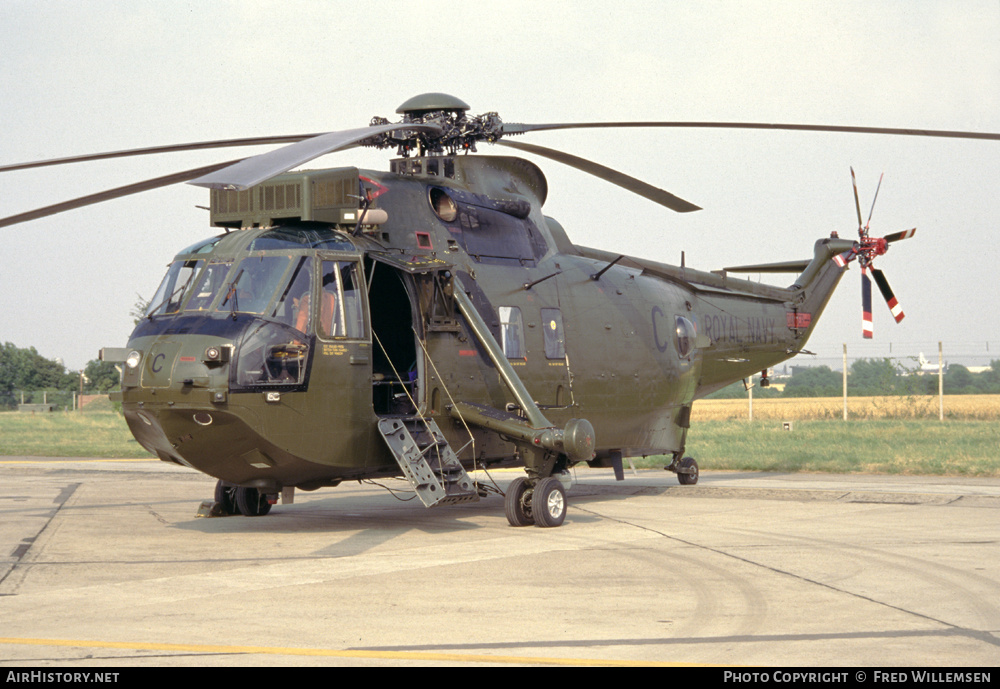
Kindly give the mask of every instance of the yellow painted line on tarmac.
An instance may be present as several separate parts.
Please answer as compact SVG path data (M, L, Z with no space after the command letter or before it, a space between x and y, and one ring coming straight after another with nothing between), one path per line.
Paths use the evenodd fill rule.
M149 643L141 642L113 642L90 640L13 638L0 638L0 645L15 645L113 649L193 653L282 655L358 659L395 660L417 662L452 662L539 665L643 667L659 666L664 667L689 667L699 664L620 660L614 659L564 658L528 656L403 651L347 650L311 648Z

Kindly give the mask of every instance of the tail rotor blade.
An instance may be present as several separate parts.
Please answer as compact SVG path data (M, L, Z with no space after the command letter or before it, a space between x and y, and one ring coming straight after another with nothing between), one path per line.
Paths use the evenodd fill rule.
M875 194L873 200L868 220L865 225L866 232L868 229L873 212L875 204L880 188L884 173L882 173L879 180Z
M887 243L891 243L897 241L910 238L915 234L917 228L913 228L908 230L898 232L887 235L884 238Z
M871 282L868 276L866 269L862 268L862 290L863 312L863 319L862 323L863 329L863 337L866 339L873 339L873 333L872 306Z
M904 319L905 315L893 293L886 278L881 270L872 268L872 275L890 309L894 318L897 323Z
M859 199L857 186L855 173L852 166L850 169L856 209L858 221L859 234L861 234L862 226L862 217L860 209Z

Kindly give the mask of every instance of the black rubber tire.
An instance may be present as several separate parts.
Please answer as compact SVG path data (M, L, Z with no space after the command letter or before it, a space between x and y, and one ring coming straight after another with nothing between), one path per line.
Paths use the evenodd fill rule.
M682 468L693 468L694 472L689 474L687 473L678 473L677 475L680 484L685 485L693 485L697 483L699 475L699 472L697 462L691 457L686 457L681 460L679 467Z
M531 498L532 510L536 526L548 528L563 525L567 510L567 503L565 491L560 480L553 476L542 479L536 484Z
M256 488L246 488L240 487L236 489L236 503L240 513L246 516L263 516L269 513L271 506L265 495L261 494Z
M230 515L238 514L239 510L235 500L235 488L233 487L224 485L220 479L215 486L214 501L220 504L225 514Z
M526 504L525 494L529 487L526 477L517 477L508 487L505 496L505 514L511 526L520 527L529 526L535 523L530 510L530 503Z

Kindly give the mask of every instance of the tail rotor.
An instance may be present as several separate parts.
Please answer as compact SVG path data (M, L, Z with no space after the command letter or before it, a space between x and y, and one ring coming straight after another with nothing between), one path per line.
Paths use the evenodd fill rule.
M872 203L867 223L862 217L855 173L852 166L851 174L858 225L859 239L850 250L834 256L832 260L842 268L852 261L857 259L861 267L862 283L862 334L865 339L873 338L872 298L871 281L873 277L897 324L905 315L883 272L873 266L873 259L886 253L888 244L915 236L916 228L893 233L880 238L871 238L868 233L875 203L884 175L880 175L879 181Z

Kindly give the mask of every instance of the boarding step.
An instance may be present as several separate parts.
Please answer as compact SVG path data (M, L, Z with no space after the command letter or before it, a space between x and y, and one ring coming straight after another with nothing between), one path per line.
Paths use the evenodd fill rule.
M475 484L466 472L434 420L415 417L394 417L380 420L378 426L380 431L406 478L411 484L426 507L450 505L477 501L479 497Z

